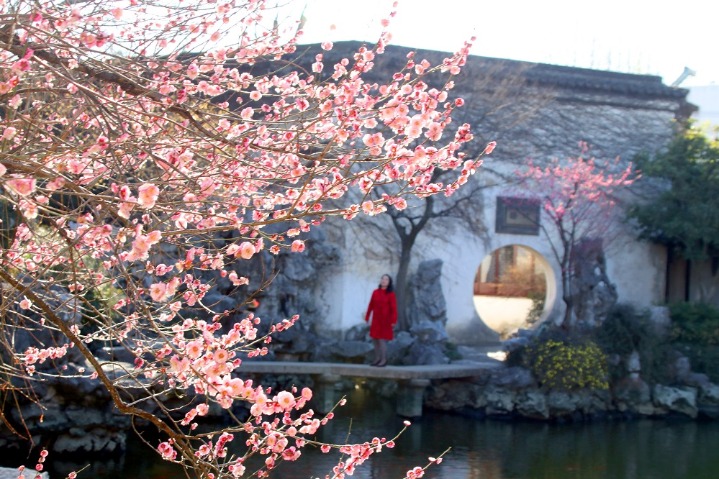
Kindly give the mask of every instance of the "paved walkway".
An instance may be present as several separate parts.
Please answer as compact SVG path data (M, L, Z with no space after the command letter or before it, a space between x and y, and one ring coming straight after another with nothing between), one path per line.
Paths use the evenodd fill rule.
M18 470L19 469L13 468L0 467L0 479L18 479L19 475ZM32 468L28 468L23 472L25 479L31 479L35 477L36 471ZM44 472L40 475L44 479L49 479L48 473Z
M244 360L238 371L247 374L296 374L313 376L315 381L313 400L319 413L327 413L335 407L340 397L340 381L342 377L355 377L389 379L398 381L398 387L396 411L398 415L405 417L418 417L422 415L422 405L425 388L435 379L462 378L475 378L487 375L493 370L503 367L503 363L485 356L474 360L466 360L444 365L398 366L375 367L365 364L287 361L272 361Z
M502 363L488 358L486 361L466 361L442 365L400 366L375 367L363 364L286 361L260 361L244 360L239 369L239 373L330 375L352 377L379 378L404 380L421 379L442 379L480 376L502 365Z

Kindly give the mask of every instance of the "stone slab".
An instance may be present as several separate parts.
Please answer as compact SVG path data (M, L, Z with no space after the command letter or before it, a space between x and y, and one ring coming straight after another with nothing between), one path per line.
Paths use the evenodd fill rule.
M17 468L0 467L0 479L18 479L19 475ZM28 468L23 472L25 479L33 479L37 473L33 468ZM46 471L41 474L42 479L50 479Z
M319 375L328 374L347 377L357 377L404 380L417 379L443 379L482 376L495 369L503 366L502 362L486 362L469 364L465 363L459 364L408 366L388 366L380 368L361 364L352 364L317 362L275 361L243 361L238 371L239 373L268 374L296 374Z

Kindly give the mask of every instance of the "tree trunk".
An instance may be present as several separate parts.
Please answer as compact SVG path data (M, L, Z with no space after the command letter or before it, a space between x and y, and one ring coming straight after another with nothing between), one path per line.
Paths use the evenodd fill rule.
M411 259L411 252L414 245L414 238L410 237L401 242L400 260L397 275L395 279L395 292L397 300L398 322L399 329L405 331L409 329L407 314L408 280L410 259Z
M568 330L572 329L572 321L574 305L574 298L572 288L572 270L573 266L572 261L572 244L568 241L564 240L564 252L561 263L562 285L562 298L565 305L565 310L561 328Z

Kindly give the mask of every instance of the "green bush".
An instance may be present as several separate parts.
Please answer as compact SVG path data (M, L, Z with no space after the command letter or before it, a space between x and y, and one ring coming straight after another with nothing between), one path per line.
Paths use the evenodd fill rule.
M683 355L687 357L690 361L691 367L694 372L706 374L712 382L719 383L719 346L715 345L702 345L681 343L675 345L677 350Z
M667 338L659 333L654 325L647 310L639 311L630 305L616 305L610 312L605 320L596 332L597 342L607 355L618 355L621 359L625 359L633 350L638 352L641 364L641 374L644 379L650 382L665 382L668 378L669 371L667 366L671 360L670 356L672 349ZM627 376L626 364L624 360L610 366L611 378L618 379Z
M554 390L573 391L587 388L592 389L608 389L608 373L606 356L595 342L587 340L579 342L549 339L527 347L523 353L524 365L531 370L542 388Z
M672 322L671 336L673 340L679 343L686 343L706 346L713 345L719 345L719 310L714 306L703 303L675 303L670 306L670 315Z

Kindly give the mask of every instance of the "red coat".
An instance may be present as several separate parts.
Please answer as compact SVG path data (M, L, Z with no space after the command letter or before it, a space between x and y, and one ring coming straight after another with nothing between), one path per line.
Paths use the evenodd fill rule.
M373 291L366 315L365 320L369 321L371 314L372 320L370 327L370 337L374 339L382 339L389 340L393 339L393 327L397 322L397 312L396 297L394 292L388 292L380 288Z

